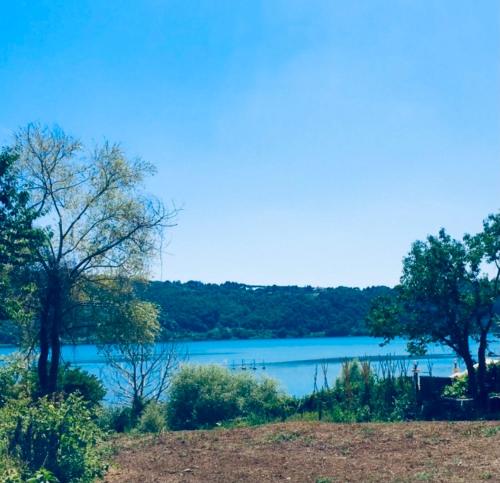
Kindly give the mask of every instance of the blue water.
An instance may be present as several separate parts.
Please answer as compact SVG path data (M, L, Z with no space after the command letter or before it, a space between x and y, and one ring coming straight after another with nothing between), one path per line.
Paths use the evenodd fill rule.
M314 385L314 375L317 366L326 361L328 365L327 378L330 386L340 372L342 360L346 358L357 358L389 355L407 357L406 342L402 339L396 340L383 347L380 347L381 339L367 337L345 337L302 339L264 339L184 342L179 344L180 351L188 353L187 362L197 364L219 364L236 371L246 370L261 377L265 375L277 379L284 390L293 395L300 396L312 392ZM108 370L102 357L94 345L64 346L63 356L65 360L101 377L110 391L107 399L112 400L113 396ZM433 375L451 375L456 356L447 348L434 346L429 348L429 358L418 360L418 368L424 374L428 372L430 364ZM500 350L500 343L497 341L489 347L497 354ZM319 366L318 373L318 387L323 384L323 374ZM0 348L0 355L12 352L13 348ZM372 361L373 366L377 366L377 361Z

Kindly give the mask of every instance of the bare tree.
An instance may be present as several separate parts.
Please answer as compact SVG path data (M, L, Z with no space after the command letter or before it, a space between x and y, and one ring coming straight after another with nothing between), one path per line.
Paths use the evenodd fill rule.
M181 359L176 344L172 342L152 344L129 344L122 346L116 351L105 352L105 358L111 370L112 387L117 397L130 403L133 416L136 417L140 415L145 404L150 401L159 401L163 399L170 385L172 375L178 367Z
M128 278L141 276L147 272L148 264L157 252L162 232L171 224L174 211L170 211L159 201L145 193L143 184L144 178L155 173L152 165L141 160L127 158L119 145L106 142L88 150L77 140L67 135L59 128L50 129L31 124L17 133L16 151L20 154L20 175L24 188L29 194L45 236L36 251L35 271L38 275L38 289L41 309L38 319L38 343L39 347L38 370L41 392L46 395L57 390L57 375L59 366L62 334L69 329L67 322L84 285L122 277Z
M133 417L139 416L145 404L152 400L159 401L165 394L170 384L171 377L184 357L180 352L176 343L172 342L157 343L160 333L160 325L158 321L158 308L152 303L135 300L131 301L116 308L116 315L120 323L109 324L106 331L101 331L101 342L99 346L101 352L104 356L111 371L112 385L117 396L131 404Z

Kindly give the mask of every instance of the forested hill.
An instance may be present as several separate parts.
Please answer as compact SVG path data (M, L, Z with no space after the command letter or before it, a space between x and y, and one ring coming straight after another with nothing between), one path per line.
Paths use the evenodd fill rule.
M161 322L167 336L202 339L269 337L340 336L366 334L365 318L373 299L391 292L390 288L382 286L372 287L364 289L343 287L331 288L322 288L287 286L253 286L228 282L220 285L197 282L150 282L139 287L140 296L161 306Z

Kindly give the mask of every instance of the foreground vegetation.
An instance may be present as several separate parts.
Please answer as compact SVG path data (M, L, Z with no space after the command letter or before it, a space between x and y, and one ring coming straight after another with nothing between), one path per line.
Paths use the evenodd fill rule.
M110 444L116 434L123 433L136 437L146 433L159 435L167 431L246 427L279 422L318 421L337 423L409 421L428 417L419 401L414 382L400 362L387 361L380 371L375 371L368 361L345 361L339 378L329 383L326 377L321 388L304 398L294 398L281 391L275 381L266 378L260 379L249 373L233 372L219 366L201 366L183 365L172 377L164 400L142 400L139 407L134 399L119 407L103 407L102 400L105 393L101 381L84 371L61 365L58 379L61 389L56 397L38 397L38 372L25 359L17 358L0 367L0 478L2 482L40 481L65 483L74 482L87 483L104 476L108 467ZM454 392L460 397L467 385L463 377L447 389L449 395ZM294 433L288 435L284 433L283 440L295 439ZM445 416L450 418L464 415L450 413ZM490 373L496 377L496 370Z

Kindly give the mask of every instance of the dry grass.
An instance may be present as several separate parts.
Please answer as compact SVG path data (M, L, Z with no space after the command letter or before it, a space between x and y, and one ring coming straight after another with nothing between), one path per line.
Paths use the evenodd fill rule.
M157 437L120 437L115 441L116 453L113 466L105 482L253 482L257 483L286 481L295 482L413 482L422 481L445 482L463 482L500 481L500 424L491 422L469 423L424 422L387 424L335 424L298 422L239 429L183 432L169 432Z

